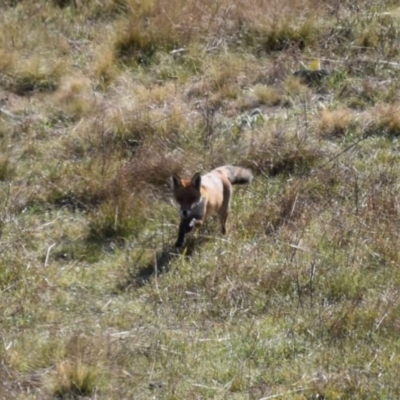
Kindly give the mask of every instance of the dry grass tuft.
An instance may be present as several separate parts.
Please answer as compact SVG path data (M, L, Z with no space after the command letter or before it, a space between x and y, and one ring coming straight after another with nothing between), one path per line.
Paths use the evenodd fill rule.
M56 369L52 376L47 379L46 385L50 394L57 398L74 398L78 396L89 396L95 393L98 387L97 383L99 372L93 367L86 365L81 361L63 361L57 364Z
M375 131L377 135L387 135L397 137L400 133L400 125L399 106L396 104L387 104L383 105L379 105L372 111L373 123L371 128L371 132Z
M60 86L54 95L56 104L63 110L66 115L73 119L80 118L91 111L95 105L95 100L91 91L91 84L89 80L83 77L69 77L64 79Z
M45 61L40 57L33 57L29 59L16 62L12 68L8 65L7 69L11 71L4 76L3 75L2 82L5 88L16 94L21 95L29 94L36 91L43 92L53 92L58 86L61 78L64 74L66 69L63 62L49 61Z
M356 121L355 117L351 111L346 108L341 109L337 109L332 111L326 109L321 112L319 123L319 130L322 136L326 138L339 138L344 136L350 131L354 130Z
M88 226L89 230L87 238L88 242L93 242L102 243L107 240L112 239L119 241L133 236L137 236L145 226L146 219L143 213L144 208L144 201L138 193L131 194L127 193L108 200L104 200L94 213L92 212L88 222Z
M281 92L275 88L267 86L260 85L256 85L254 88L254 94L257 98L260 105L274 106L278 106L282 104L283 102L283 96Z
M301 23L298 27L295 27L286 19L282 21L274 22L255 28L249 30L247 41L249 44L258 46L257 52L277 52L294 48L303 51L303 50L316 44L318 37L318 29L314 20L307 20Z
M172 22L177 20L177 7L179 2L169 3L155 3L148 1L141 4L136 4L131 8L128 19L119 21L115 31L114 48L117 56L126 62L132 61L137 64L142 65L147 65L151 63L158 51L164 51L168 52L181 47L188 43L190 39L190 33L186 30L180 29L180 25Z
M95 61L94 63L93 74L101 89L105 89L109 87L115 80L118 75L118 69L113 49L105 45L100 47L97 49Z
M250 146L247 158L254 165L264 173L273 176L282 174L285 175L298 175L307 174L319 161L323 156L322 150L315 147L312 142L288 132L283 132L279 128L274 132L270 132L260 131L250 139Z
M171 177L173 173L178 173L181 171L184 162L182 154L178 150L172 151L168 151L159 144L147 144L149 145L142 146L135 155L135 159L125 165L119 175L120 176L125 178L129 186L138 188L142 188L151 185L155 189L167 186L169 187Z

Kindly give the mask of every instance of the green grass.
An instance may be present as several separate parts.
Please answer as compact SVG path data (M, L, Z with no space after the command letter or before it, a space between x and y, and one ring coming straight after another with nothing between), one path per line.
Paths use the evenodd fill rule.
M278 4L256 0L215 2L130 0L48 1L39 5L27 0L3 2L0 8L0 324L0 397L6 399L199 399L394 399L400 396L399 374L400 286L398 140L400 129L398 89L398 19L394 1L363 1L359 4L284 0ZM182 252L173 247L178 231L178 214L171 197L171 174L190 176L226 164L241 165L252 169L255 178L249 187L235 187L227 237L220 236L218 221L212 220L189 236ZM318 58L329 76L311 83L299 80L294 74Z

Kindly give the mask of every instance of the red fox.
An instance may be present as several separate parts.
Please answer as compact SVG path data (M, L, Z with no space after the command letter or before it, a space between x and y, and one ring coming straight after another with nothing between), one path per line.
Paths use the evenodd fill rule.
M177 175L172 175L173 189L173 195L180 208L180 215L181 219L176 247L181 247L183 243L185 234L189 232L195 227L201 226L210 215L217 214L220 220L222 234L226 235L226 223L229 212L231 195L232 195L232 185L239 184L247 184L251 182L253 177L252 172L248 169L235 166L227 165L215 169L208 173L202 176L198 173L194 174L191 179L182 179Z

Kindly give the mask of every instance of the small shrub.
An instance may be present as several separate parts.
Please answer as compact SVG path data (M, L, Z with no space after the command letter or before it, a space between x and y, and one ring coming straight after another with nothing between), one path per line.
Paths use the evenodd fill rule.
M397 105L381 105L376 108L376 112L373 113L375 128L376 131L380 131L380 134L386 134L390 136L400 136L400 107Z
M137 150L141 146L163 137L164 133L161 125L155 122L154 114L148 111L129 107L121 107L113 111L108 118L107 126L110 126L111 139L116 149L120 150L124 153L131 155L133 150ZM170 119L164 116L161 120L166 123Z
M57 88L61 77L64 73L65 67L62 62L45 62L39 58L35 58L20 62L9 69L9 72L1 78L3 85L9 90L19 95L23 95L38 91L38 92L53 91Z
M282 174L285 175L301 175L306 174L315 166L322 156L322 151L310 143L304 141L289 133L278 132L273 133L269 132L266 134L258 136L257 131L253 137L253 141L246 158L256 164L263 172L273 176Z
M270 106L279 106L283 101L283 97L279 90L273 87L261 85L256 85L254 88L254 93L257 98L259 102L259 104Z
M97 50L94 64L93 73L97 81L100 88L104 89L110 86L114 81L117 76L118 72L117 63L113 49L108 46L102 46Z
M256 28L250 29L246 37L247 44L257 45L259 53L260 51L267 52L279 52L294 47L302 50L315 44L317 40L318 30L314 20L307 20L299 26L294 26L292 21L282 20Z
M344 136L347 132L353 128L355 123L355 119L352 113L346 108L331 111L326 109L321 112L321 116L319 122L319 130L322 136L328 138L332 138Z
M154 189L167 188L168 192L170 191L170 181L172 174L180 171L183 162L182 155L178 152L167 152L163 149L157 146L144 145L140 148L136 154L135 158L124 166L118 176L123 176L127 183L128 187L145 188L150 186Z
M92 216L89 221L89 229L88 240L97 242L109 239L123 239L136 235L143 230L146 221L143 201L127 194L126 197L122 196L119 198L109 200L103 203L99 208Z
M242 59L235 56L233 57L223 57L215 62L211 67L207 75L207 80L202 84L201 91L207 95L210 94L210 102L215 109L222 107L225 100L234 100L238 98L245 83L246 78L243 72L245 65Z
M134 62L140 65L147 65L151 63L157 51L157 50L170 51L179 46L180 42L179 38L173 30L169 21L158 21L151 18L147 18L133 20L128 21L122 24L117 28L114 43L114 47L116 56L124 61L134 60ZM159 23L164 25L165 30L160 29Z
M82 396L91 396L97 390L98 386L99 371L95 367L84 364L82 361L71 361L67 360L58 363L56 367L56 371L52 373L51 377L48 378L48 382L46 384L51 395L57 398L65 399L72 398L76 398Z
M93 110L93 97L90 92L90 82L82 77L73 77L65 80L60 86L55 94L55 100L57 105L69 116L73 119L79 118L86 114L91 110Z

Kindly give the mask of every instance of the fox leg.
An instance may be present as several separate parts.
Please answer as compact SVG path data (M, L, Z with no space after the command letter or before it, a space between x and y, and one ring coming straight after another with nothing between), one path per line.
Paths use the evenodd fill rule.
M177 240L175 244L175 247L180 247L184 244L185 235L190 232L195 228L199 227L203 224L203 220L193 219L187 218L181 220L179 226L178 236Z
M178 236L177 240L175 244L176 247L180 247L184 244L185 235L190 232L195 228L195 221L197 220L188 218L186 219L181 219L179 226L178 235Z
M220 213L219 218L220 216L221 228L221 232L224 236L225 235L227 231L226 228L226 223L228 216L229 212L228 210L224 210L224 211Z
M227 187L224 187L224 194L223 192L224 197L222 206L219 212L219 216L221 224L221 232L224 236L227 233L226 224L230 209L230 202L232 191L231 185Z
M185 237L186 231L186 226L184 225L184 221L181 221L180 225L179 226L178 236L177 240L175 244L175 247L180 247L183 245Z

